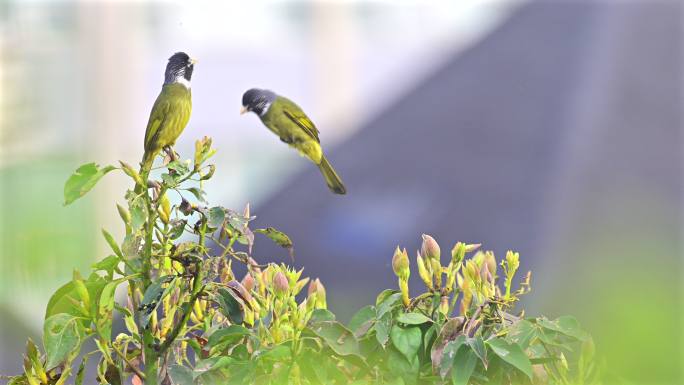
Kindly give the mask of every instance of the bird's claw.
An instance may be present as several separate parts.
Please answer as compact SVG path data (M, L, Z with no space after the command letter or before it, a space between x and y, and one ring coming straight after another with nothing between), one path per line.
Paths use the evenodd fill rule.
M164 149L164 151L169 159L170 159L169 163L175 161L179 159L179 155L169 146L165 146Z

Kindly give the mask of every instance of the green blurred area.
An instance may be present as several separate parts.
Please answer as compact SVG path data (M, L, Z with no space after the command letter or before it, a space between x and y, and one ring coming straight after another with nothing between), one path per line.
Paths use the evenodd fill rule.
M536 297L532 302L542 300L541 309L550 315L571 314L581 320L583 326L594 336L598 355L605 360L604 374L608 383L663 384L679 384L682 378L682 328L684 321L682 317L681 264L681 247L677 212L657 201L651 201L642 196L635 200L617 198L612 200L601 202L594 207L586 207L580 223L565 235L564 248L556 251L561 257L556 269L563 274L554 274L553 291L543 293L533 290L530 296Z
M0 182L2 189L0 231L0 264L3 278L0 282L0 303L7 304L15 311L25 311L31 320L38 322L42 317L42 313L52 291L70 279L73 269L86 270L95 259L96 238L98 226L95 222L92 199L84 199L77 204L67 207L62 206L62 193L65 180L74 169L75 161L59 158L52 158L0 168Z

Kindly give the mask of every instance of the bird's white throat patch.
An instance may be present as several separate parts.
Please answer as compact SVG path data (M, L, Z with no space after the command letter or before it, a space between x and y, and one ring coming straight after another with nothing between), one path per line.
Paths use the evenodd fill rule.
M260 116L264 116L268 111L271 105L271 103L270 102L266 102L264 105L264 107L261 112L260 115Z
M175 82L181 84L187 88L188 89L190 89L190 81L188 80L183 76L180 76L175 79Z

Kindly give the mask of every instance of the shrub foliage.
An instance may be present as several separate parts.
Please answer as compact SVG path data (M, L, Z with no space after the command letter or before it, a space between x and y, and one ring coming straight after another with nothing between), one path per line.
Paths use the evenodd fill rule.
M426 290L411 296L408 283L412 265L406 250L396 249L391 262L399 287L380 292L374 304L361 308L345 326L327 308L325 288L320 281L302 277L302 272L283 264L260 264L250 253L256 237L265 237L293 253L290 237L275 228L251 229L249 206L240 212L207 203L202 185L214 175L215 165L206 163L215 152L208 137L197 141L193 160L183 161L165 159L158 180L144 181L130 165L100 167L93 163L83 165L67 180L64 191L65 204L70 204L88 192L107 173L119 169L131 177L138 188L126 191L125 204L116 206L125 227L125 238L119 242L103 228L102 232L113 253L97 263L86 276L74 271L73 279L55 291L46 308L42 348L28 340L22 375L10 377L10 384L83 384L87 366L96 366L96 380L101 384L471 384L588 383L596 380L592 340L571 316L558 318L530 317L513 311L516 301L530 290L530 273L518 279L519 255L510 251L499 261L491 251L480 251L480 245L458 242L445 257L435 239L423 234L423 244L413 264ZM111 325L116 313L124 321L125 331L114 335ZM248 273L240 279L233 274L233 263L245 264ZM116 289L125 290L125 300L117 302Z

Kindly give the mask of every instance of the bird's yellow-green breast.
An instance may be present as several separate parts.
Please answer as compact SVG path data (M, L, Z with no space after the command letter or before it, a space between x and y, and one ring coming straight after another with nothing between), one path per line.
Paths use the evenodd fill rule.
M182 132L189 120L192 108L191 93L190 89L183 84L177 83L163 84L162 90L154 104L148 123L145 136L145 148L146 152L156 152L164 147L173 145Z

